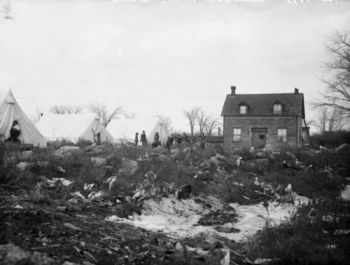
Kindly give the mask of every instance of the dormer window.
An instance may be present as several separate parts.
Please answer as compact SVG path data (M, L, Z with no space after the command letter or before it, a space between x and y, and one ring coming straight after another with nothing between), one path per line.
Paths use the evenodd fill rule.
M247 106L240 106L240 114L247 114Z
M247 114L249 110L249 107L247 103L243 101L238 105L239 107L239 113L242 114Z
M281 114L282 112L282 105L280 104L274 104L273 109L273 113L276 114Z

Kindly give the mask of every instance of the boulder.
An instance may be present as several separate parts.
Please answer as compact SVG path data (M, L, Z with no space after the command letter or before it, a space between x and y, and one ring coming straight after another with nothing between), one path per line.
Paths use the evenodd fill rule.
M256 159L252 161L256 161L258 164L263 165L268 165L268 159L264 158L260 158L262 159Z
M5 159L5 161L4 165L7 166L13 164L15 164L17 159L15 158L17 157L9 157Z
M17 246L10 244L6 244L8 245L0 245L0 255L2 264L14 265L29 264L30 264L31 257L30 253L24 250Z
M180 150L178 149L175 149L171 150L171 155L175 155L176 156L180 155Z
M47 161L38 161L37 164L41 167L47 167L51 164Z
M192 193L192 186L190 184L186 184L182 186L176 191L177 196L175 197L178 199L187 199L189 198L191 193Z
M67 146L62 146L58 149L61 150L77 150L81 148L77 146L71 146L65 145Z
M54 156L55 155L61 156L70 155L74 153L75 154L81 154L85 152L77 146L63 146L53 152Z
M137 161L131 160L132 159L123 158L122 161L122 168L118 171L121 173L123 173L127 175L133 175L139 168Z
M335 147L335 152L344 152L342 151L350 150L350 145L348 143L344 143L342 144L336 148Z
M164 162L168 160L169 158L167 155L163 154L161 154L161 156L160 154L158 158L159 160Z
M191 148L189 147L187 147L183 149L182 152L182 153L187 154L185 153L190 153L191 152Z
M270 144L266 144L264 148L264 151L273 151L277 149L274 147L274 146Z
M27 170L33 167L34 165L33 163L27 162L20 162L20 163L16 165L16 169L17 167L21 172L22 170L22 172Z
M218 157L214 156L210 158L211 163L212 162L217 166L221 166L223 163Z
M40 265L57 265L61 263L50 258L45 254L37 252L35 252L32 254L27 251L26 251L19 247L12 244L9 244L5 245L0 245L0 264L15 265L33 264Z
M23 151L22 153L23 157L29 157L33 156L34 152L32 151Z
M152 156L158 156L164 153L166 153L169 151L165 148L160 146L157 147L152 149L151 153L149 154Z
M106 165L107 163L107 159L105 158L96 157L92 157L91 160L94 166L97 167L102 167Z
M211 175L209 171L204 171L206 172L199 171L195 176L196 179L203 181L212 181L214 179L213 175Z
M267 156L266 152L260 151L259 151L255 153L255 156L259 158L266 158Z
M284 153L293 159L296 160L296 158L294 154L288 151L286 151L288 152Z

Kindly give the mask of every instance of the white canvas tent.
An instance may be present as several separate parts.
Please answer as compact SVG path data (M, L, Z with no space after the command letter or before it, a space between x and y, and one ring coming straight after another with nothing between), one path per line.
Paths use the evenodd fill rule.
M92 113L86 114L65 114L61 115L47 114L43 115L39 122L37 124L38 129L40 130L46 139L50 141L61 140L65 139L75 143L81 138L93 142L104 142L108 141L113 142L113 137L106 129L99 120L97 115Z
M120 143L121 142L134 142L136 132L140 133L139 134L139 140L140 142L140 137L143 130L145 131L148 143L152 143L154 140L154 136L156 132L159 132L161 144L165 144L169 135L169 134L165 127L163 126L158 118L135 118L133 119L117 119L113 120L108 124L107 128L114 138L114 142Z
M19 126L21 130L21 134L18 138L22 143L27 144L32 144L35 146L46 147L46 141L44 137L32 122L23 111L20 107L13 94L11 90L0 90L0 141L4 141L10 137L10 131L14 120L18 121Z

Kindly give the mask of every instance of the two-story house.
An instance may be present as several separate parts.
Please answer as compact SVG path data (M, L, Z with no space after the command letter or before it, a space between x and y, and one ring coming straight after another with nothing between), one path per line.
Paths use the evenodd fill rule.
M297 89L292 93L264 94L236 94L236 86L231 86L231 93L226 96L221 115L223 118L223 128L224 146L228 148L237 148L248 147L263 148L266 144L270 144L276 147L288 146L301 147L309 142L307 127L303 128L302 124L305 118L304 95Z

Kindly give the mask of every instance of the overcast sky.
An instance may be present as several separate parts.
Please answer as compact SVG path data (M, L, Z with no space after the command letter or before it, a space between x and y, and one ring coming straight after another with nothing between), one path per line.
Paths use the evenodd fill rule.
M230 93L230 87L235 85L238 93L292 93L296 87L306 96L306 119L312 119L314 114L309 108L309 102L326 87L320 80L325 74L322 63L328 59L324 47L327 36L335 29L342 31L350 30L350 1L344 0L288 0L265 0L258 3L234 3L238 0L226 0L166 1L148 0L126 2L95 0L12 0L11 9L15 20L0 20L0 87L11 87L22 108L33 116L36 106L46 112L51 105L60 104L84 105L90 101L97 100L113 105L123 105L126 110L140 117L152 117L156 112L172 117L175 129L181 130L187 123L181 114L182 110L198 106L210 113L220 115L226 94Z

